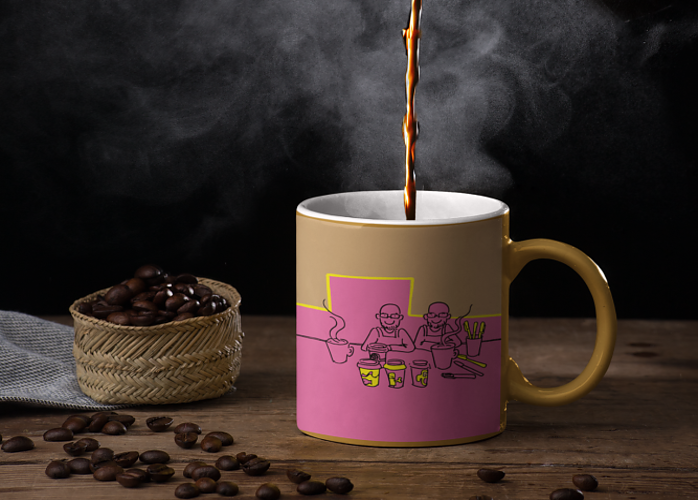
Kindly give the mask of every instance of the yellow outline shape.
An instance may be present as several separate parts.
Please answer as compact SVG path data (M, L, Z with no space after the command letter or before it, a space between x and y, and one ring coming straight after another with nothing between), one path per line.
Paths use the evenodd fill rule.
M414 284L415 279L411 277L382 277L360 276L343 275L328 273L326 275L328 306L329 310L332 311L332 302L331 295L330 278L333 277L370 280L410 280L410 286L408 312L408 316L416 318L421 318L424 314L411 314ZM326 311L325 307L321 307L297 302L296 305L303 307L322 311ZM501 313L497 314L489 314L474 316L464 316L470 319L478 318L501 317Z

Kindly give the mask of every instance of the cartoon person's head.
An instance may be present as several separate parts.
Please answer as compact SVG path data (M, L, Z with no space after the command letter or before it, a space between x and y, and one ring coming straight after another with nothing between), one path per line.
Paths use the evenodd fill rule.
M451 317L448 305L442 302L435 302L430 305L427 313L423 316L431 330L436 330L442 327Z
M380 322L381 326L386 330L391 332L396 330L404 317L401 313L400 308L394 304L386 304L381 307L380 312L375 316Z

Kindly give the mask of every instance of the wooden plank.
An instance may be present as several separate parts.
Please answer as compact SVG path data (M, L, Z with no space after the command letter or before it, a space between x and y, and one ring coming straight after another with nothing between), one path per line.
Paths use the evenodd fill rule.
M463 498L482 493L498 499L545 499L554 488L572 487L571 476L579 472L595 473L601 484L600 490L586 495L592 499L696 498L698 494L698 435L694 427L698 406L695 396L698 385L698 339L696 322L620 321L618 345L609 372L597 389L578 402L563 407L543 408L511 402L507 432L490 440L459 446L412 449L387 449L341 445L304 436L295 427L295 357L294 318L244 317L243 369L235 392L216 400L180 405L139 407L120 411L136 416L136 423L125 436L98 436L103 445L118 451L162 449L170 453L177 475L170 483L128 491L130 499L173 498L174 486L184 481L180 472L188 461L202 458L212 462L222 454L244 451L267 457L273 464L267 475L254 479L237 470L223 476L240 484L242 498L253 498L256 487L265 481L277 482L285 497L299 496L284 475L288 467L304 468L320 480L336 474L350 477L356 485L351 498ZM74 476L64 480L51 480L43 474L49 459L65 457L61 443L46 443L40 438L45 430L59 425L71 411L0 404L0 431L4 438L18 434L30 435L38 446L32 451L14 454L0 453L0 499L69 498L121 498L127 491L114 483L98 483L90 477ZM528 377L539 385L557 385L570 379L583 368L593 348L594 322L589 320L513 319L511 326L511 351ZM224 429L235 436L236 444L212 456L198 449L180 450L174 443L172 433L152 433L145 425L145 418L161 414L171 415L177 422L196 421L207 431ZM503 483L488 485L476 478L475 471L484 466L500 468L508 473Z

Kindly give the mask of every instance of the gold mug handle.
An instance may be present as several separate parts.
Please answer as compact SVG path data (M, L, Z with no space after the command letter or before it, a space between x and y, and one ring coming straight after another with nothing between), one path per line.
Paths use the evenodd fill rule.
M545 406L556 406L570 403L584 396L598 384L608 369L612 357L616 339L617 321L612 297L605 276L601 270L586 254L571 246L557 241L545 239L533 239L520 242L509 241L505 247L504 272L509 285L528 262L538 259L551 259L565 264L578 273L590 290L595 306L597 329L594 349L590 360L580 375L568 383L561 386L550 388L542 388L534 385L525 378L516 362L510 356L505 369L505 378L508 390L507 400L516 400L526 403Z

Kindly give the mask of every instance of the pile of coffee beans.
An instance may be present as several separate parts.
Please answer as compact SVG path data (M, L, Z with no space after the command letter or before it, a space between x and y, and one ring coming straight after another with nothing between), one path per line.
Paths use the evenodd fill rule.
M169 275L161 267L154 265L144 265L135 271L134 276L112 287L104 295L99 295L96 299L78 304L77 311L87 316L108 321L115 324L129 326L148 326L183 320L199 316L209 316L224 311L230 306L227 300L207 286L199 283L198 279L192 274Z
M114 412L98 412L92 415L71 415L58 427L47 430L43 436L46 442L64 442L63 449L70 458L50 460L44 472L51 479L63 479L75 475L92 475L96 481L115 482L126 488L137 488L146 483L166 483L176 476L176 472L169 464L171 456L163 450L131 451L116 452L110 448L102 447L97 439L88 436L74 441L76 433L91 432L115 435L125 434L128 428L136 422L134 417ZM194 498L203 493L216 493L221 496L235 496L241 490L236 483L222 479L221 471L241 470L248 476L263 476L272 464L266 459L255 454L242 451L234 455L221 455L213 465L200 461L190 462L184 469L181 475L194 481L177 485L174 493L176 498ZM288 470L287 478L298 485L296 490L303 495L314 495L330 491L341 494L347 493L353 489L353 485L349 479L341 477L328 478L325 483L310 480L310 474L295 470ZM156 416L146 419L146 426L153 432L174 431L175 443L180 446L193 435L195 444L202 432L200 425L190 422L184 422L171 428L175 420L166 416ZM199 444L204 452L214 453L234 444L233 435L223 431L213 431L206 434ZM16 436L3 442L0 436L3 451L9 453L32 450L35 442L24 436ZM255 494L260 500L280 498L280 489L272 483L264 483L258 487ZM142 468L135 467L138 461Z

